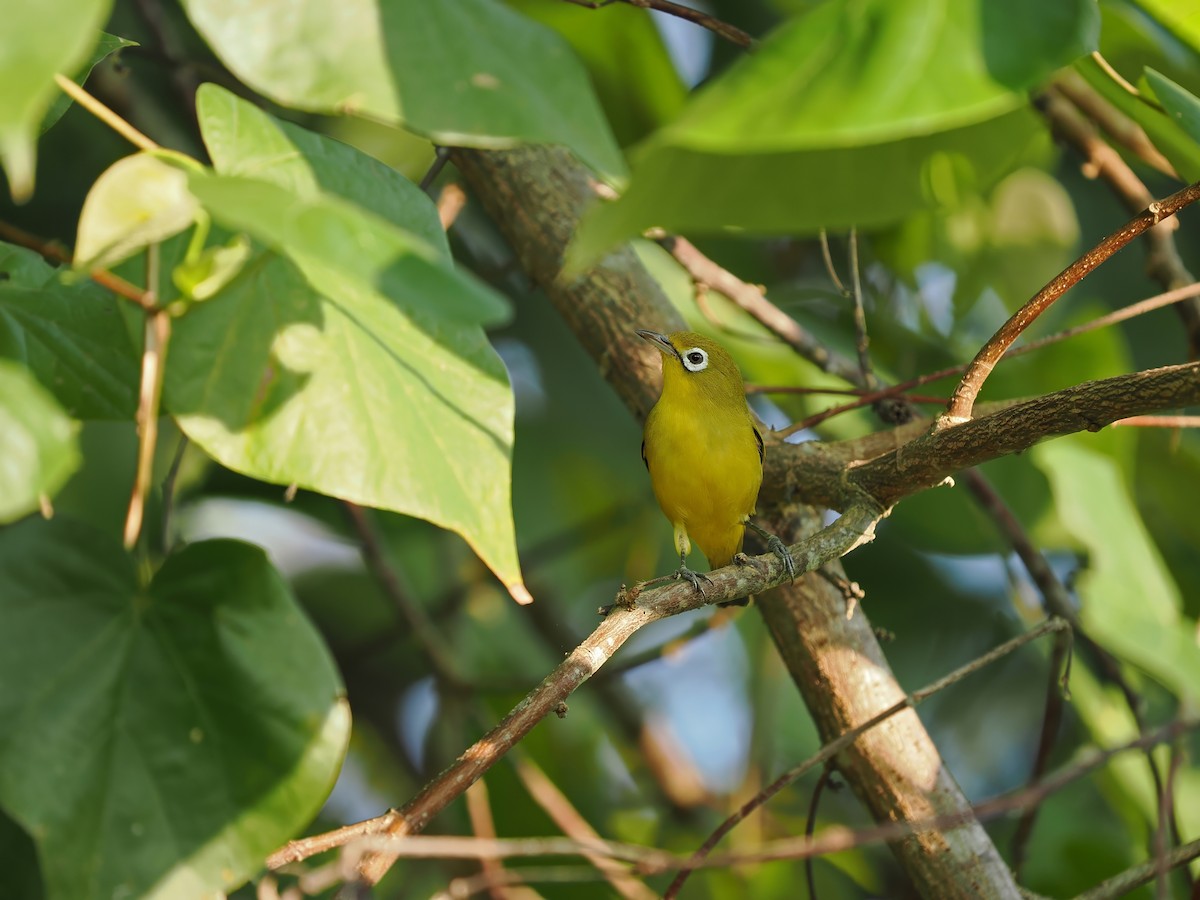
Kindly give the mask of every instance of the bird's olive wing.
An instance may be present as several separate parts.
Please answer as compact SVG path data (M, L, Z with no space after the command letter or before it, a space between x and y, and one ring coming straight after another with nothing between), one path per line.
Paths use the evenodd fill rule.
M764 460L764 443L761 434L757 428L752 425L752 429L757 443L758 453L760 460L760 465ZM643 459L644 457L644 443L643 445Z

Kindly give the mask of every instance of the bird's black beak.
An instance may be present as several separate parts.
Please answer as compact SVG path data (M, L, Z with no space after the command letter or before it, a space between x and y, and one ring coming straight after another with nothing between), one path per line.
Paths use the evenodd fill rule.
M678 359L679 355L678 351L675 349L666 335L648 330L638 330L636 333L641 337L654 345L661 351Z

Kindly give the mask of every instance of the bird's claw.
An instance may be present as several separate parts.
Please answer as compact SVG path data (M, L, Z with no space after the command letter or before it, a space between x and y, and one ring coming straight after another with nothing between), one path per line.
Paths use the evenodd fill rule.
M780 558L788 575L790 580L794 581L796 577L796 569L794 561L787 547L781 539L774 535L770 535L767 541L768 549Z
M674 575L675 579L688 581L701 597L705 594L702 582L712 585L711 579L686 567L685 565L681 565Z

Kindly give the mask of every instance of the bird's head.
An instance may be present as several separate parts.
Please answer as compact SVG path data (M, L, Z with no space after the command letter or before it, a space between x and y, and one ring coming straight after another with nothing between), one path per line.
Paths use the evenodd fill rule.
M694 332L676 332L668 335L640 329L637 334L658 348L663 356L664 393L679 390L710 396L737 396L744 405L744 383L736 361L714 340Z

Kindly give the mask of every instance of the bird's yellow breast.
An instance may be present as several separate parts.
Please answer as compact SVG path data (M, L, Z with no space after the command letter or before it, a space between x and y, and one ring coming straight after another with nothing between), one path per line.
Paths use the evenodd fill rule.
M714 568L727 565L742 546L745 518L753 513L762 478L760 450L752 419L746 404L714 403L701 392L688 390L678 392L666 390L646 420L644 453L657 500L667 518L676 526L681 526Z

